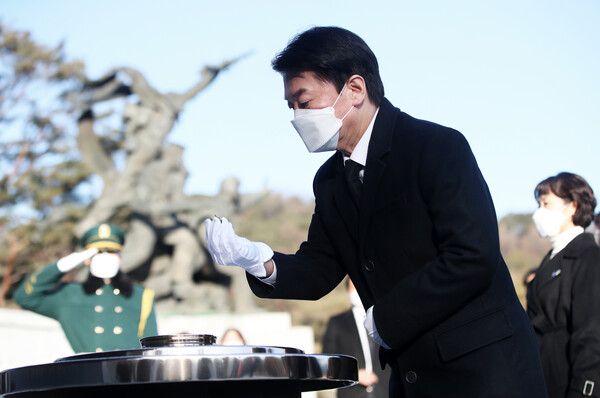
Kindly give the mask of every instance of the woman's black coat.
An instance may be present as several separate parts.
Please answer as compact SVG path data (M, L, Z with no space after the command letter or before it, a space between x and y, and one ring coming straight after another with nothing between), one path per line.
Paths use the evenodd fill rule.
M527 310L535 329L539 344L546 381L550 398L581 397L584 391L596 397L600 396L600 250L591 234L583 233L575 238L551 260L547 254L537 271L535 279L528 285L527 300Z

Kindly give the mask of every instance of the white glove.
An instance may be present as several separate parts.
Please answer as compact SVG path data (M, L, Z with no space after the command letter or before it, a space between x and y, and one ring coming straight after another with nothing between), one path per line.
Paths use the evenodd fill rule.
M272 258L274 253L270 247L264 243L260 242L252 242L245 238L237 236L234 231L232 225L225 217L221 218L213 218L205 220L207 247L214 261L219 264L231 266L239 266L245 269L249 273L257 277L262 278L266 277L266 270L263 264Z
M382 339L377 331L374 320L373 311L374 306L371 306L366 312L364 323L364 327L366 328L368 336L374 341L381 346L387 349L391 349Z
M61 272L65 273L71 270L81 264L86 260L89 259L99 252L97 248L91 248L80 252L75 252L61 258L57 262L57 267Z

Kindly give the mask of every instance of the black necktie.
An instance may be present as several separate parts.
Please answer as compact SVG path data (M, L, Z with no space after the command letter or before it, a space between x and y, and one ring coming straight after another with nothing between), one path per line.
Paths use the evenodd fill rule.
M357 207L358 205L361 192L362 188L362 182L360 179L359 174L363 167L363 166L356 162L350 159L345 162L344 171L345 179L353 200Z

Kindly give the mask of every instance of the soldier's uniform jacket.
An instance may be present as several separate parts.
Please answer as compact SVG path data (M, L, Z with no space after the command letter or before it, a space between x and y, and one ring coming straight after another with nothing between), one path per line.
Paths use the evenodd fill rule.
M58 283L64 274L58 269L55 262L27 278L15 293L14 298L21 307L57 320L61 325L70 344L75 352L95 352L122 349L140 348L139 338L157 335L157 324L154 309L154 292L150 289L134 284L131 296L126 297L110 284L104 285L91 294L86 294L81 283Z

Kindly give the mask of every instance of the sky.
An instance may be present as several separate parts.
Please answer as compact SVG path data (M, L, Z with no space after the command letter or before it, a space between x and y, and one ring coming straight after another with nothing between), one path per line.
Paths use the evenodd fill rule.
M339 25L361 36L377 56L386 96L394 105L410 115L457 129L467 138L490 189L499 219L507 214L533 212L537 206L532 194L537 182L564 170L580 174L600 194L599 147L600 91L600 2L596 0L406 1L349 1L305 0L301 2L246 0L198 1L105 0L101 1L55 0L0 0L0 21L14 29L30 31L36 41L51 47L64 40L66 57L85 61L88 78L98 78L115 66L137 67L160 92L182 92L198 80L201 67L250 54L220 75L214 83L186 105L167 141L185 146L184 163L190 174L185 188L188 194L216 194L223 179L235 175L241 182L241 192L254 192L266 188L284 195L312 199L312 181L316 170L332 153L309 154L290 122L294 115L283 99L283 78L269 67L272 59L293 36L315 25Z

